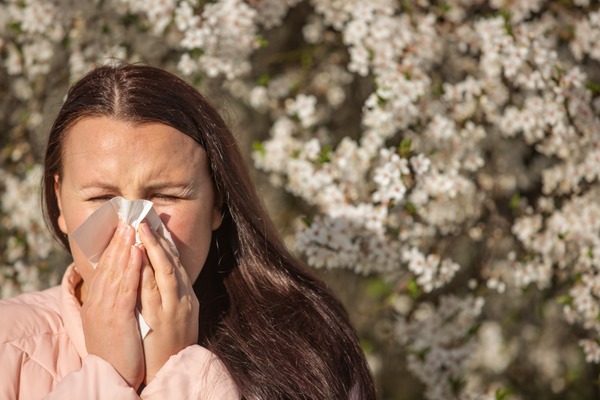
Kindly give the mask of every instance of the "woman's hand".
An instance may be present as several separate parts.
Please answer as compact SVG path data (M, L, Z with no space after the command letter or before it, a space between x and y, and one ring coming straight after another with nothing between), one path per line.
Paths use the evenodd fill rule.
M137 320L134 312L137 300L142 260L142 253L140 249L133 246L135 239L135 232L131 226L120 223L111 241L101 257L83 303L81 314L84 334L88 353L101 357L112 365L132 388L138 389L145 375L143 346Z
M141 285L141 312L151 329L143 341L145 358L146 372L145 384L149 383L160 369L172 355L193 344L197 343L198 338L199 312L199 303L187 273L178 258L172 251L167 242L153 231L147 223L142 223L139 228L140 236L144 248L142 266Z

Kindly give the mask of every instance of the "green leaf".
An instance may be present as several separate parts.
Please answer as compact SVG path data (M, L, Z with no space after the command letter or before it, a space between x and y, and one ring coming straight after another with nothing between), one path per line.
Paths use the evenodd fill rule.
M266 73L259 77L257 81L258 85L263 86L267 86L271 79L270 75Z
M382 95L376 94L377 98L377 102L378 106L383 107L387 104L388 100L381 96Z
M388 283L383 280L379 278L374 278L369 280L366 284L365 291L366 295L374 299L383 299L389 296L393 292L392 288Z
M456 395L460 393L463 388L465 384L464 380L458 377L450 377L449 380L451 387L452 392Z
M266 150L263 142L259 141L254 141L252 144L252 146L253 150L263 155L265 154Z
M481 323L475 323L468 331L468 336L472 336L476 334L479 330L481 326Z
M439 8L442 14L444 14L450 11L452 8L450 4L446 2L439 4Z
M129 27L133 25L137 25L140 21L140 19L139 15L132 13L127 13L121 17L121 22L125 27Z
M509 208L514 211L518 210L519 205L520 201L520 195L517 191L516 193L514 193L509 202Z
M557 297L557 299L556 300L558 304L564 305L568 305L572 304L573 298L569 295L564 295Z
M569 232L567 231L565 232L561 232L557 234L558 239L563 240L568 236Z
M194 48L189 52L191 57L194 59L197 59L201 57L204 53L204 52L202 49L198 48Z
M437 97L442 97L444 94L444 90L443 83L439 82L436 84L435 85L433 90L433 94Z
M513 33L512 28L510 24L510 11L506 9L501 9L500 14L504 20L505 29L508 35L513 36Z
M412 150L412 140L408 139L403 139L400 144L398 148L398 152L401 157L406 158L410 157Z
M196 87L200 87L202 84L204 80L204 75L200 74L196 74L193 78L193 85Z
M418 350L412 350L409 352L413 354L422 361L424 361L427 355L430 351L430 347L428 347Z
M310 227L312 224L312 218L309 216L303 216L301 219L301 220L305 225L306 227Z
M511 393L511 390L507 388L500 388L496 390L495 395L495 399L498 400L506 400Z
M319 155L318 162L319 164L323 164L331 162L331 157L332 147L328 145L327 145L322 148L322 149Z
M598 83L591 82L587 82L585 85L586 88L591 91L594 96L600 94L600 84Z
M367 339L362 338L360 341L360 345L364 353L369 354L374 352L375 348L374 343L371 341Z
M421 291L416 281L417 280L411 279L407 284L407 290L409 294L412 298L416 299L421 296Z
M8 26L9 30L18 35L18 34L22 33L22 26L20 22L12 21L8 23Z
M257 43L259 47L259 48L263 48L268 46L269 43L267 39L261 36L257 36L256 41L257 39Z

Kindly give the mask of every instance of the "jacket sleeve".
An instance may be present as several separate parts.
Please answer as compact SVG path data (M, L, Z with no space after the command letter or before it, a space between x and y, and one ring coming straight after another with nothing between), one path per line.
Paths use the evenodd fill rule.
M199 345L193 345L172 356L159 371L154 379L141 393L141 398L145 400L154 400L172 398L176 399L229 400L239 400L240 396L236 386L224 366L214 354ZM140 398L137 394L108 362L99 357L89 354L85 359L81 369L66 376L44 400L55 400L69 398L75 398L101 400L127 400Z
M83 362L82 368L67 375L57 384L53 391L44 398L44 400L54 400L71 398L75 399L114 400L122 400L139 399L139 397L134 389L130 387L114 368L108 362L97 356L93 355L88 355Z
M0 343L0 360L2 372L0 376L0 399L17 399L19 394L20 377L23 361L23 353L5 343Z
M235 384L221 361L211 352L205 348L198 345L193 345L184 349L177 354L172 356L158 372L156 376L141 393L141 398L145 400L154 400L170 398L184 399L221 400L239 400L241 397Z

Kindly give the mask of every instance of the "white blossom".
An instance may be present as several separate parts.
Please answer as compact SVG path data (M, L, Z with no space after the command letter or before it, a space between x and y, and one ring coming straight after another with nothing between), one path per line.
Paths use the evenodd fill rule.
M0 170L1 202L0 262L2 297L48 285L44 267L52 247L32 197L38 183L28 171L37 157L32 140L46 124L47 108L59 90L52 85L64 77L72 82L108 57L165 64L187 76L195 84L218 87L238 101L256 122L239 128L241 137L256 126L264 131L252 154L253 165L268 174L270 181L306 204L310 212L289 242L313 268L342 268L390 282L393 292L385 305L399 311L398 338L407 348L409 371L425 384L427 398L492 399L502 383L491 375L503 373L516 359L515 343L525 344L527 332L500 331L498 318L480 307L483 300L462 293L474 291L494 307L527 301L533 290L559 291L565 321L576 326L581 352L589 362L599 362L600 238L600 185L600 101L595 65L600 59L600 15L596 0L564 2L493 0L464 0L399 2L390 0L213 0L112 0L75 8L69 1L6 0L0 3L0 67L8 77L5 93L12 114L6 117L6 147L0 154L4 169ZM531 351L530 363L548 364L539 377L553 376L550 386L559 394L568 360L548 363L541 351ZM291 12L296 19L291 33L286 19Z

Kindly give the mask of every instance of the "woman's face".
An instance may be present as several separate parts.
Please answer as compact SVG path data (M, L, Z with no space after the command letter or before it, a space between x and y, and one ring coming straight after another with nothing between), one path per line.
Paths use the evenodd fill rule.
M146 199L154 202L154 207L164 224L170 232L179 251L180 259L192 282L196 280L207 257L212 231L218 228L221 222L220 202L216 200L212 182L209 174L206 154L203 148L192 139L174 128L160 123L134 124L107 117L93 117L81 119L67 132L63 145L62 175L55 178L55 190L61 212L58 222L62 231L69 235L105 202L116 196L121 196L129 200ZM89 282L94 272L86 258L69 236L74 261L84 280Z

